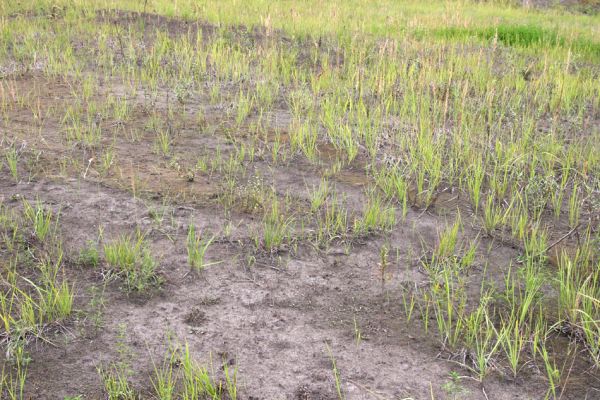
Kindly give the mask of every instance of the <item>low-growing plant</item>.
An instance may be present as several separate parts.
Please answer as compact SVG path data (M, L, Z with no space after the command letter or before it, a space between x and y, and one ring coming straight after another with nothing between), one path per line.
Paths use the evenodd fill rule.
M263 220L262 231L262 236L257 236L255 240L257 247L261 247L268 252L272 253L278 251L284 244L290 240L291 236L291 225L293 221L293 217L285 217L280 210L279 200L273 199L270 210L268 211Z
M5 153L5 157L10 173L12 177L15 181L17 184L19 180L18 169L18 160L19 156L17 151L14 147L10 147Z
M187 246L188 262L191 268L200 271L210 264L205 264L205 254L214 239L214 235L209 238L201 234L198 234L194 225L190 224L188 229L187 242Z
M138 231L135 237L130 235L122 235L112 242L104 245L104 253L106 261L113 274L123 279L126 289L130 291L144 291L156 285L160 282L156 272L157 263L152 255L143 235Z
M233 370L230 369L228 362L228 360L224 360L223 367L222 366L225 379L225 386L229 400L237 400L238 396L237 379L237 365L233 367Z
M107 367L99 368L98 372L102 380L105 393L107 396L108 400L137 400L138 398L131 384L130 384L128 375L117 365L114 364Z
M395 208L387 204L376 194L370 194L363 211L362 217L354 219L354 233L358 235L364 235L374 231L381 230L383 231L392 229L396 222Z
M94 268L97 267L100 261L100 256L98 250L98 246L96 242L91 240L87 240L85 247L81 249L77 258L77 263L82 266Z
M34 233L39 240L43 242L51 231L52 215L52 210L46 210L39 200L33 206L26 200L23 201L24 212L25 216L32 225Z
M468 394L469 392L461 383L461 378L459 374L455 371L450 371L450 380L442 385L443 390L447 393L449 399L459 399Z
M163 130L156 132L155 143L155 148L157 153L162 155L166 157L171 154L171 149L172 139L170 134L168 130Z
M6 365L3 365L2 370L0 373L0 394L6 397L7 400L25 400L25 388L28 372L27 367L28 361L21 357L17 357L15 363L15 371L5 371Z
M548 351L546 346L541 346L539 350L543 363L544 368L546 373L546 377L548 381L548 392L547 397L552 396L552 398L557 399L557 394L558 396L557 390L560 384L561 372L557 367L555 362L552 358Z
M177 349L176 348L166 352L163 362L160 366L155 365L153 360L154 368L154 376L151 380L155 396L160 400L174 400L176 397L176 389L178 377L176 372L174 369L178 361Z
M324 209L317 217L317 227L316 238L319 244L326 244L335 239L341 239L349 233L350 229L348 218L348 213L344 205L338 202L337 195L334 193L328 201L326 201Z
M221 399L223 391L222 383L216 381L207 368L200 365L193 359L190 353L189 346L186 344L181 353L180 359L182 371L182 390L181 397L185 400L192 400L204 397L211 399Z
M381 169L380 171L376 171L374 176L376 184L384 193L387 199L395 199L400 203L402 211L402 217L405 218L408 211L408 182L403 171L396 165L395 165L387 169Z
M318 188L313 187L313 189L309 192L311 207L311 212L316 212L324 205L326 200L329 195L330 188L327 180L322 180L320 183Z
M345 396L342 388L342 384L340 372L337 366L337 364L334 356L330 346L326 342L326 347L329 357L331 363L332 371L334 379L337 396L339 400L344 400Z

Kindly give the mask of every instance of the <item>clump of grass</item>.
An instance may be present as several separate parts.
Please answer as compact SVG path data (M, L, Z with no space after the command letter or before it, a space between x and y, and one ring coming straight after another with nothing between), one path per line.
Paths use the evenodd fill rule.
M461 215L458 214L453 224L440 231L438 235L438 245L433 249L430 261L425 267L432 273L441 269L445 268L448 263L462 269L468 268L473 263L478 244L477 239L468 242L460 243L459 234L463 228Z
M74 294L71 286L64 279L61 283L58 278L58 274L62 269L62 254L55 262L47 261L41 262L38 267L41 279L41 284L36 284L27 278L23 278L32 285L39 295L40 301L39 306L40 318L46 321L51 321L64 319L71 314Z
M505 208L497 203L494 198L492 194L488 195L483 208L483 217L484 229L487 234L491 236L495 230L507 223L508 217L511 210L511 205Z
M199 271L205 268L208 264L205 263L205 254L214 239L214 235L209 238L201 234L197 233L194 225L190 224L188 229L187 242L187 246L188 262L191 268Z
M343 203L338 201L337 195L334 191L329 200L325 202L324 208L317 217L317 229L316 236L317 242L321 245L326 245L331 241L337 239L341 239L348 235L351 229L348 218L348 212Z
M318 188L314 187L309 193L310 197L311 208L311 212L316 212L324 205L327 198L329 196L330 188L327 180L322 180L320 183Z
M226 360L223 364L223 371L225 379L225 386L229 400L237 400L238 393L237 382L237 366L234 366L233 370L231 370L229 365Z
M235 119L237 125L240 126L248 116L253 108L254 98L244 92L240 91L237 100L237 107Z
M107 396L108 400L135 400L139 398L137 396L129 381L127 374L120 368L116 365L112 365L104 368L99 368L98 372L102 380L104 390Z
M79 265L93 268L97 267L100 261L100 256L98 250L97 243L91 240L86 243L86 246L81 249L77 258L77 262Z
M221 399L223 391L222 383L215 380L207 368L199 365L192 357L187 343L181 353L180 359L182 371L182 379L183 387L181 395L183 399L194 399L204 397L212 399Z
M30 361L26 347L33 338L45 339L46 332L69 318L73 311L74 288L65 277L63 262L62 244L56 232L51 229L52 212L45 210L40 201L33 205L25 201L23 213L9 212L0 205L0 248L5 262L0 270L0 279L3 283L3 288L0 292L0 337L4 345L5 360L13 365L9 373L5 368L0 375L0 395L10 399L22 399L27 372L27 366ZM37 241L28 240L26 248L23 238L28 237L30 228Z
M135 237L128 235L123 235L114 241L104 245L104 254L107 263L115 275L123 279L125 287L128 291L144 291L159 283L159 279L156 273L157 263L151 253L143 235L139 231Z
M172 146L172 140L168 130L161 130L156 133L156 136L154 146L157 153L162 155L166 157L171 154Z
M294 152L300 150L306 158L313 162L317 161L317 142L318 136L317 129L314 123L310 121L298 122L294 124L293 129L290 134L291 151Z
M108 365L101 365L96 368L102 381L105 393L109 400L136 400L139 398L132 386L130 382L130 378L133 372L131 366L133 354L126 342L127 335L126 332L127 326L124 324L119 324L116 341L116 348L118 355L118 360L110 362Z
M588 259L586 253L579 252L573 258L564 253L560 256L557 280L559 314L562 320L557 324L562 325L562 330L567 332L571 336L583 339L590 355L596 364L600 366L600 326L598 322L600 318L600 269L594 265L592 260Z
M408 183L404 173L397 165L395 165L389 168L383 168L375 172L375 176L374 176L377 187L383 191L387 199L396 199L396 201L400 203L402 211L402 217L405 218L408 211Z
M459 274L455 262L448 261L437 275L430 289L430 297L432 301L434 316L442 344L451 350L456 350L461 340L465 327L465 318L467 297L465 290L465 281Z
M257 247L261 247L268 252L272 253L280 250L291 238L291 225L293 221L293 217L285 217L280 209L279 201L274 198L272 202L271 207L264 217L262 227L262 235L255 238L255 243Z
M178 357L177 348L166 352L162 365L156 366L153 360L154 368L154 378L151 379L154 392L158 399L163 400L172 400L176 398L177 373L174 369L178 362L177 357Z
M52 215L53 214L51 209L46 210L39 200L33 206L26 200L23 201L24 212L25 216L31 224L36 237L40 242L44 242L51 230Z
M14 358L15 370L9 372L5 371L6 365L3 365L2 370L0 373L0 393L8 400L25 400L24 392L27 379L29 359L24 348L24 341L20 341L17 345L17 351L13 352L16 356Z
M550 398L550 394L555 400L557 397L557 389L559 388L561 375L560 369L557 366L555 360L553 360L546 347L547 346L540 346L539 353L542 359L544 367L548 381L548 389L547 398Z
M365 206L361 217L354 220L354 233L357 235L364 235L374 231L392 229L396 222L396 218L395 209L384 201L382 198L373 192L368 195L368 200Z
M9 273L6 277L10 286L8 290L0 294L0 321L5 335L9 342L24 340L32 335L41 336L48 325L57 321L63 320L71 315L74 295L72 286L65 280L59 279L59 272L62 271L61 257L55 262L47 261L41 261L38 267L40 277L37 281L17 274L15 261L9 265ZM17 278L25 282L26 286L18 284Z
M459 374L455 371L450 371L450 380L443 384L442 388L447 394L449 399L453 399L456 400L462 398L464 396L469 394L469 392L466 388L462 386L461 382L461 378Z
M154 398L162 400L172 400L176 399L191 400L205 399L218 400L236 400L238 396L238 376L237 366L231 367L228 360L224 360L221 368L222 374L217 374L212 365L212 357L210 364L206 366L198 363L193 357L187 343L183 346L170 344L166 351L162 362L158 366L152 359L153 369L153 375L150 379ZM134 355L125 342L125 326L121 324L117 339L117 350L119 358L97 369L103 383L105 394L109 400L136 400L141 398L131 383L133 372L131 365Z
M11 176L17 184L19 180L18 169L18 160L19 156L17 151L14 147L10 147L5 153L5 157Z

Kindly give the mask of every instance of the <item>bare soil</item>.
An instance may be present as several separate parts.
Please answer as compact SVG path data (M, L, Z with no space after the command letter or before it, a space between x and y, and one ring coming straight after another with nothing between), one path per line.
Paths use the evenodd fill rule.
M103 126L120 134L104 139L101 149L113 144L118 164L105 174L98 167L99 150L65 145L59 121L50 114L40 127L28 110L14 110L8 122L11 140L24 150L20 167L35 172L16 185L6 168L0 169L0 203L19 209L23 198L41 201L60 215L60 229L66 251L67 278L76 285L76 314L70 321L49 335L48 340L31 343L27 397L34 399L60 399L81 394L87 399L104 399L97 366L119 358L119 335L124 331L132 362L134 384L144 398L150 398L153 363L160 363L169 342L187 343L196 359L214 368L218 376L223 361L238 368L240 399L337 399L329 347L339 370L343 393L347 399L543 399L547 389L544 372L527 366L516 381L500 370L493 373L482 385L470 377L461 378L462 392L450 393L447 387L452 370L466 376L456 356L445 353L433 331L425 332L418 310L407 323L402 298L405 287L426 283L419 260L424 250L435 245L439 232L459 209L467 221L469 206L455 195L441 196L431 210L413 210L388 234L365 237L350 243L334 243L329 249L320 249L305 241L299 241L296 248L274 254L254 254L252 234L260 229L260 217L239 207L226 212L217 200L223 189L220 175L186 175L200 156L213 154L219 147L225 156L233 149L226 123L225 105L211 105L206 94L189 98L177 119L172 159L157 156L151 135L145 127L149 117L143 106L143 92L129 99L133 105L132 117L122 126L111 127L115 121L102 121ZM138 228L144 231L160 264L159 272L164 282L159 289L143 295L126 294L117 280L104 284L102 269L81 268L74 260L87 242L97 240L100 229L104 242ZM323 171L299 157L273 166L263 155L243 165L249 176L260 175L277 189L279 196L291 195L299 213L308 206L308 188L318 184ZM73 100L67 83L49 79L32 70L6 76L4 84L18 91L37 90L46 109L63 107ZM490 272L505 270L521 253L512 243L481 237L478 257L481 262L468 273L476 291L485 263ZM360 210L369 178L361 171L365 161L360 155L354 163L331 177L338 191L345 193L349 210ZM184 240L190 222L218 236L208 253L209 262L216 262L199 273L189 270ZM563 399L600 399L600 383L597 373L585 365L576 365ZM145 21L175 34L189 31L189 23L148 16ZM385 244L390 245L390 266L382 279L379 249ZM106 81L102 86L103 95L125 93L119 83ZM165 113L168 89L163 89L155 110ZM283 124L289 116L283 108L269 116ZM125 25L134 21L134 17L113 16L112 23ZM204 133L198 135L197 111L202 109ZM234 31L248 40L261 40L260 33L246 33ZM462 240L475 237L479 230L467 228ZM323 169L328 168L327 149L322 145ZM558 337L556 346L566 346L567 341ZM361 339L357 344L356 329L360 329ZM104 306L96 304L100 295Z

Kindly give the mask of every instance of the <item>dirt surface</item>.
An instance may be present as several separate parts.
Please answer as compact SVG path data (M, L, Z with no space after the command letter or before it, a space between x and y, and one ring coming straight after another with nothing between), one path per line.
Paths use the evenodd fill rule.
M433 240L439 220L426 214L419 216L412 213L407 220L416 230L400 225L388 240L399 253L383 288L379 275L378 252L383 239L373 238L354 248L350 256L335 247L324 253L303 247L294 255L282 255L282 260L265 257L248 268L244 261L244 233L253 225L242 216L234 219L235 230L228 241L216 244L210 258L222 262L208 268L199 276L189 270L182 238L191 219L199 227L217 230L226 219L212 208L174 206L167 211L173 216L168 232L174 242L153 227L148 215L148 202L133 198L129 193L83 181L50 182L45 180L15 186L2 179L4 201L16 196L36 198L61 210L61 224L66 246L76 250L95 238L101 226L107 238L131 230L136 226L148 229L153 251L159 258L165 283L161 292L150 298L130 298L113 285L107 286L102 326L96 331L80 330L85 321L77 321L51 339L53 344L37 343L31 354L29 394L34 398L61 399L67 395L83 394L88 398L102 398L101 384L95 369L102 363L119 357L115 346L121 325L126 329L126 342L134 354L134 368L138 376L149 376L152 371L151 359L161 360L168 337L187 342L197 359L207 362L224 359L237 365L243 398L270 399L290 398L309 399L337 399L327 345L331 348L342 375L347 398L427 398L432 390L436 398L446 398L441 386L455 367L439 357L436 342L426 339L419 324L406 324L398 288L405 282L418 282L420 274L411 256L420 245L419 235ZM484 385L488 398L501 399L537 398L535 385L525 392L520 384L500 380ZM85 288L103 285L98 272L73 268L70 272L77 283L79 306L85 308L90 298ZM461 398L484 399L482 388L467 379L464 386L470 391ZM357 346L354 334L354 320L361 328L363 338ZM501 248L493 251L500 259L511 256L513 251ZM142 391L152 386L142 379L136 383Z
M429 210L411 209L389 234L374 234L351 243L337 242L323 250L303 240L275 254L253 252L253 234L260 229L260 219L245 203L226 211L218 203L223 191L222 175L189 174L198 157L213 157L218 148L225 157L234 149L224 110L228 104L211 104L206 93L189 98L173 123L178 133L172 144L174 158L158 157L147 125L150 115L143 109L144 93L128 94L133 116L123 124L101 120L102 127L118 132L94 149L65 145L59 120L49 116L40 128L28 110L14 109L10 114L11 142L22 148L22 168L33 172L16 185L6 168L0 169L0 203L20 210L21 199L38 200L60 217L60 234L64 242L67 279L75 284L77 313L45 340L31 342L27 399L61 399L82 394L84 399L101 399L104 395L97 367L121 357L124 346L131 355L132 381L144 398L151 398L153 364L161 362L169 343L187 343L195 359L215 368L215 375L222 377L222 363L237 367L240 399L338 399L332 357L340 373L342 391L346 399L543 399L547 389L544 372L524 365L525 373L514 380L498 369L482 384L467 375L460 380L460 389L450 390L451 372L468 375L457 363L464 361L445 351L434 334L425 332L418 309L408 322L402 299L405 289L427 283L419 261L423 251L435 245L439 231L454 219L458 209L468 222L470 208L456 195L443 193ZM160 265L161 288L142 295L123 292L119 281L104 282L103 268L89 269L74 262L82 247L101 236L98 245L138 229L144 232ZM274 186L280 199L290 195L299 215L308 207L308 188L318 185L322 171L330 167L326 144L322 144L323 164L318 168L301 158L284 160L273 167L267 152L242 165L248 175L238 183L247 188L255 175ZM26 71L3 82L3 87L23 91L33 87L46 108L61 108L73 98L65 82L48 80L35 71ZM468 278L476 292L484 266L493 275L517 260L520 250L512 243L481 236L477 254L479 259ZM362 209L368 178L362 171L367 158L361 157L330 177L338 192L343 193L350 212ZM207 255L211 265L201 272L189 271L185 243L189 223L217 236ZM596 373L580 365L562 399L600 399L600 382ZM104 173L99 164L103 149L112 146L118 165ZM99 97L128 91L116 81L103 81ZM379 252L384 244L390 247L390 265L382 277ZM155 112L164 113L170 102L167 89L160 90ZM290 117L286 110L274 111L266 117L284 126ZM187 25L173 21L163 22L173 34L187 30ZM461 240L478 237L478 229L467 224ZM263 145L268 150L275 139L265 137ZM203 116L199 136L197 121L199 110ZM122 19L111 19L114 24L132 23ZM557 347L567 343L558 339Z

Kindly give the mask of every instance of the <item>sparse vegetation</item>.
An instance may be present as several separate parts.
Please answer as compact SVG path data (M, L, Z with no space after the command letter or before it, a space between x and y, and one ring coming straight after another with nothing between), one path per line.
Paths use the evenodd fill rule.
M109 269L109 274L123 279L126 290L143 291L148 289L160 281L155 272L157 266L157 262L152 255L143 235L138 231L135 237L129 236L121 236L113 242L104 245L104 253Z
M294 398L359 396L422 398L496 398L518 395L549 399L597 397L600 362L600 18L594 1L567 2L551 7L512 1L290 1L25 0L0 3L0 344L2 352L0 399L51 398L59 384L76 394L101 381L95 396L111 399L234 399L257 396ZM164 333L178 336L160 362L133 355L125 336L151 353L164 346ZM323 394L279 385L288 372L312 381ZM377 388L339 372L364 368L379 376ZM221 360L197 362L195 350L215 346ZM330 363L316 364L308 354L325 341ZM407 357L406 365L434 364L420 370L392 367L393 374L378 370ZM89 357L95 358L100 381L88 379ZM102 345L92 345L87 338L102 333ZM418 392L398 393L402 384ZM64 366L68 382L56 375ZM267 348L247 349L264 340ZM315 376L305 377L301 371L314 369Z
M207 265L205 262L205 254L208 248L214 239L214 236L207 238L203 237L202 234L197 234L195 226L191 223L188 228L187 243L188 262L191 268L198 270L202 270Z

